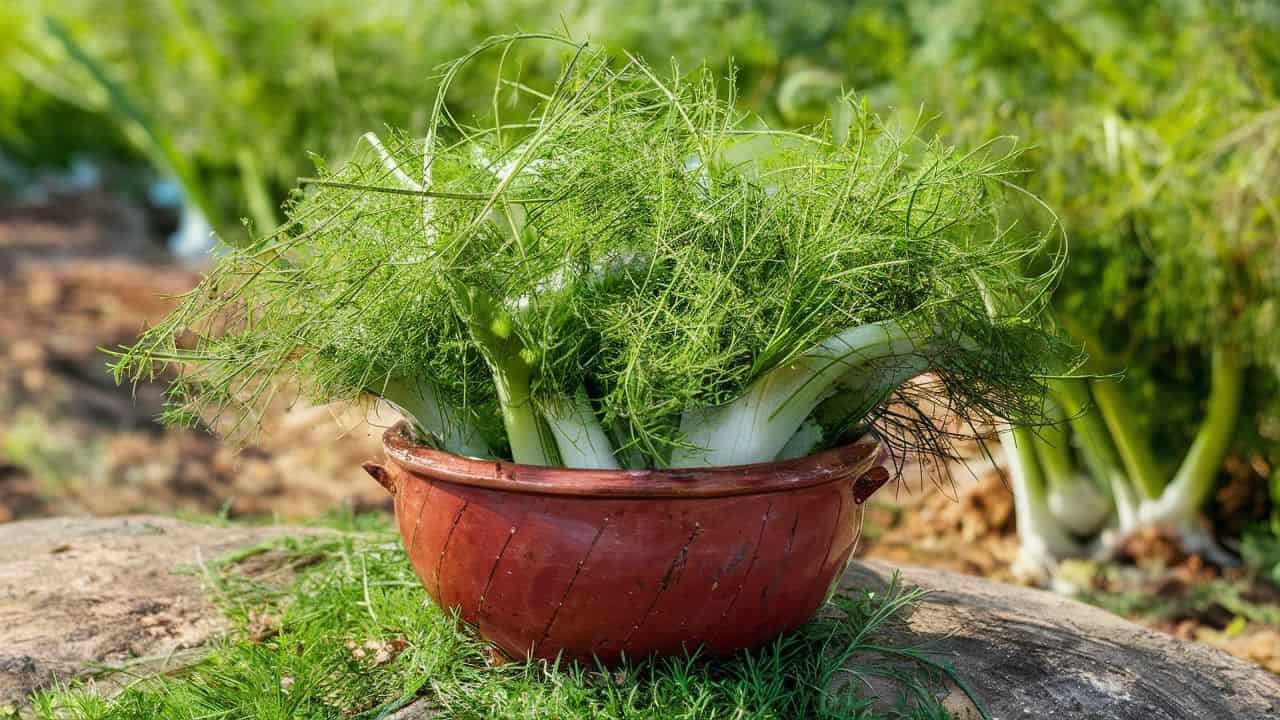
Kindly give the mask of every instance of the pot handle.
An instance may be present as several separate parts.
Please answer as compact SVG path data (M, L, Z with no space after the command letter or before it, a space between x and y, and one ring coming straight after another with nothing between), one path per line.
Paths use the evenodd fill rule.
M860 505L865 502L890 479L890 474L887 468L878 465L872 468L855 480L853 484L853 498L855 503Z
M856 504L860 505L867 501L872 495L889 481L891 474L887 466L890 459L886 446L882 443L878 443L878 447L874 465L854 481L852 495Z
M389 471L383 465L370 461L362 464L362 468L390 494L394 497L397 493L397 484Z

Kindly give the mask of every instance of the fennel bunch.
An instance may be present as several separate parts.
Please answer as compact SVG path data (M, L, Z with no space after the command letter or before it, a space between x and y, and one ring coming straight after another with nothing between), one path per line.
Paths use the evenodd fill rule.
M280 229L226 255L172 315L118 355L116 373L135 379L174 365L173 420L205 423L220 413L247 423L286 379L318 401L378 395L404 410L426 442L450 451L536 464L599 468L728 465L804 455L874 429L906 449L945 451L948 437L922 399L968 421L1039 422L1046 372L1069 359L1070 350L1036 321L1059 267L1028 278L1023 261L1056 238L1001 225L998 209L1016 153L986 146L965 152L884 123L849 97L827 122L803 132L777 131L736 110L710 71L661 72L631 57L617 58L553 36L512 36L493 39L447 68L426 137L365 135L349 163L302 181ZM492 69L492 110L479 117L455 118L444 99L451 85L477 66ZM521 50L550 43L564 46L564 66L557 79L540 85L519 75ZM1002 313L986 311L993 296Z

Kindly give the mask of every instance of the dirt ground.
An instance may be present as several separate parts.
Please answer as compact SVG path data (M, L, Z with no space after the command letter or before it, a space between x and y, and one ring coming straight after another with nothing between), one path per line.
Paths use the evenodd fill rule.
M146 211L102 193L59 198L49 206L0 208L0 522L32 517L117 515L144 512L183 516L276 517L288 520L313 518L342 509L389 509L386 494L359 469L360 462L380 455L378 435L395 417L379 407L313 406L300 403L272 408L263 423L266 430L248 447L233 449L205 432L164 428L155 419L163 404L163 385L155 381L117 387L100 350L131 342L142 327L162 316L197 280L198 269L177 264L164 251ZM1118 563L1075 562L1061 570L1059 588L1166 632L1216 645L1280 674L1280 590L1237 568L1219 568L1178 550L1177 544L1155 535L1132 540ZM899 485L883 489L868 513L861 554L895 563L932 567L1016 582L1009 569L1017 549L1012 500L998 467L983 459L975 444L972 462L952 468L951 481L940 480L936 469L907 468ZM1215 526L1228 528L1254 506L1246 463L1218 493Z
M385 506L385 495L359 468L359 463L379 453L376 425L392 422L375 408L280 406L264 424L272 430L247 447L234 450L205 432L167 429L155 421L163 406L163 384L151 382L118 386L107 369L108 356L101 351L134 341L140 329L168 312L173 296L189 290L199 278L195 269L176 264L150 236L140 210L100 194L63 199L55 208L12 208L0 212L0 443L0 521L44 515L103 515L145 511L242 516L280 515L287 519L317 516L344 504L360 508Z

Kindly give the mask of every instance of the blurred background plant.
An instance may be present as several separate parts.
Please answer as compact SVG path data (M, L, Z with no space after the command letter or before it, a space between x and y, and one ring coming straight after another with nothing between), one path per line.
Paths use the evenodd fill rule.
M280 3L92 0L17 0L0 11L0 58L8 70L0 79L0 157L16 179L41 166L69 167L74 160L138 162L178 182L190 211L200 213L230 243L245 238L240 219L247 218L260 233L276 225L279 206L298 177L311 171L310 153L337 165L350 154L362 132L392 127L422 134L439 79L440 66L489 36L517 28L561 30L652 59L674 58L687 67L706 61L723 77L735 65L746 105L776 117L778 90L789 115L799 115L802 94L794 78L847 78L835 69L852 60L855 71L846 77L861 85L883 80L895 56L844 31L852 24L889 29L891 11L851 3L806 2L801 9L779 1L686 3L670 0L553 2L548 0L406 3L390 0L288 0ZM450 109L460 118L507 98L494 96L493 88L457 86L450 92ZM557 61L526 57L522 74L553 78ZM658 18L665 32L653 32Z
M183 222L171 244L197 258L211 246L209 227L231 244L274 225L297 176L312 174L312 153L338 167L362 134L389 126L422 133L443 63L490 35L513 31L560 31L662 62L672 56L687 68L704 61L736 87L739 104L780 125L818 123L842 91L854 90L876 110L923 121L966 146L1008 135L1029 146L1016 181L1041 200L1010 207L1006 221L1043 226L1057 214L1070 238L1071 260L1053 301L1058 321L1092 357L1088 376L1060 380L1052 400L1064 423L1005 449L1023 460L1016 523L1022 536L1021 570L1093 590L1113 585L1111 572L1080 576L1077 557L1201 555L1245 575L1280 582L1280 132L1280 6L1266 0L1162 0L1142 4L1113 0L885 0L881 2L752 0L539 0L409 3L384 0L253 3L240 0L15 0L0 6L0 195L30 199L49 189L101 185L152 204L181 203ZM449 94L449 109L462 118L510 98L460 84ZM942 533L933 514L890 515L921 533ZM545 80L556 64L526 57L522 75ZM1151 533L1168 527L1181 555L1167 555ZM981 476L982 452L969 465Z
M912 59L894 79L901 106L917 99L940 116L949 136L970 140L1008 133L1032 143L1024 186L1059 214L1071 237L1071 261L1054 300L1058 320L1089 352L1093 372L1117 377L1060 381L1054 399L1069 420L1072 448L1047 433L1032 440L1043 487L1027 493L1046 500L1051 518L1077 535L1095 522L1078 523L1087 491L1075 478L1089 475L1097 492L1113 496L1113 547L1145 525L1171 524L1194 549L1216 552L1199 518L1231 453L1255 460L1244 465L1264 485L1280 457L1276 421L1280 352L1280 193L1280 8L1262 3L1076 1L1030 4L1000 0L968 0L955 3L916 3L913 25L924 30ZM1040 536L1026 538L1043 560L1088 549L1035 527ZM1258 507L1233 509L1256 520L1255 532L1272 532ZM1028 202L1029 222L1044 210Z

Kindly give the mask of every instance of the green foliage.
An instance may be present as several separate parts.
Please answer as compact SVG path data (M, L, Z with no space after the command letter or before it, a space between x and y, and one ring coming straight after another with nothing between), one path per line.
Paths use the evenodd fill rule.
M24 39L33 21L28 8L19 3L6 3L0 10L0 194L22 191L34 172L49 167L66 168L77 158L99 155L127 164L136 164L139 160L110 118L67 102L32 80L31 76L39 73L26 60Z
M488 37L518 29L567 32L608 48L630 48L660 66L673 57L690 66L708 62L722 81L737 66L736 84L748 95L746 103L768 114L815 122L825 110L825 97L815 109L790 99L775 107L783 79L806 71L825 88L845 73L841 63L856 60L850 79L861 84L884 76L884 69L901 57L849 34L850 26L878 29L878 38L904 46L892 33L902 8L850 2L809 2L803 10L769 0L742 2L559 2L532 0L496 3L454 0L426 3L346 0L194 3L183 0L58 0L18 0L0 11L0 51L6 61L0 74L0 99L22 99L21 103L0 102L0 144L23 163L59 160L67 147L112 158L125 154L124 136L161 172L175 173L92 73L46 27L46 16L65 26L69 41L121 87L150 123L171 136L178 155L193 169L182 181L192 193L209 196L207 214L229 243L244 240L239 219L248 216L262 233L275 226L275 209L299 176L308 173L307 153L317 153L340 163L353 151L352 138L390 126L422 135L439 82L439 67ZM457 82L449 96L450 108L463 119L490 105L492 87ZM554 56L526 54L519 76L536 82L554 78L559 66Z
M1098 369L1127 371L1125 386L1140 411L1135 418L1165 457L1176 457L1193 436L1208 384L1210 348L1223 346L1266 374L1280 373L1280 252L1276 188L1280 179L1280 66L1274 49L1280 42L1280 17L1263 3L1164 2L1131 3L1096 0L1027 4L1000 0L977 0L925 9L915 23L931 29L902 81L901 94L943 112L950 135L972 141L996 134L1015 134L1034 146L1024 159L1038 170L1026 177L1026 186L1058 211L1072 239L1072 257L1054 301L1060 320L1087 347Z
M295 196L284 228L228 255L176 312L124 352L116 373L137 379L173 361L185 370L174 388L181 410L196 412L210 405L251 410L271 397L270 379L292 379L321 401L373 392L390 398L447 441L449 431L473 424L489 446L534 459L546 438L533 411L549 416L584 389L606 428L613 428L653 466L682 443L681 415L739 398L748 386L847 329L892 321L911 343L879 359L918 355L938 377L954 411L969 418L1037 419L1043 374L1063 361L1063 349L1034 320L1057 267L1031 278L1021 272L1024 259L1055 236L1026 237L1000 225L996 210L1011 158L984 147L966 153L882 124L862 106L848 101L834 121L809 133L774 132L720 98L708 70L661 78L645 65L568 45L569 60L560 79L537 87L511 79L521 48L564 41L528 37L494 41L451 67L425 144L400 136L389 151L370 135L366 149ZM487 54L507 59L494 76L495 113L473 121L455 120L444 101L453 78L474 71L466 62ZM435 423L400 397L406 387L437 400L444 420ZM828 361L863 370L857 348L844 345ZM1012 309L992 319L985 303L994 296ZM910 378L890 380L872 407ZM928 444L929 427L903 439Z
M1273 518L1271 523L1246 530L1242 542L1241 553L1244 563L1276 586L1280 586L1280 519Z
M167 158L157 157L154 143L102 82L101 74L123 89L140 114L171 138L176 156L191 167L190 177L179 176L189 192L208 195L210 217L230 242L240 240L239 219L248 215L262 232L275 226L277 205L298 177L309 171L308 151L339 159L351 151L354 136L389 125L422 130L434 92L437 65L461 53L482 38L509 27L520 15L519 3L484 4L456 1L416 4L388 1L358 2L351 0L189 3L184 0L79 0L51 3L44 0L21 0L13 14L18 43L11 49L19 79L72 106L110 120L164 173L176 172ZM46 17L65 28L66 43L46 28ZM469 95L460 100L464 108L484 105L488 99ZM17 118L23 130L35 124L30 118ZM77 62L78 52L91 62Z
M195 664L178 672L137 679L117 697L106 699L90 687L74 686L45 691L34 699L36 716L44 720L141 720L145 718L250 717L263 719L382 717L415 696L427 697L440 718L809 718L948 718L934 696L944 675L964 682L925 648L888 644L880 634L923 597L894 583L884 592L837 598L820 619L761 648L716 661L688 657L628 662L614 669L564 663L527 662L490 667L485 648L441 608L423 602L424 595L395 536L383 529L359 535L323 535L288 539L222 560L209 569L209 581L237 629ZM900 711L877 711L859 694L860 684L843 680L893 672L904 690ZM251 581L238 572L238 564L271 562L301 570L293 586L283 590Z

